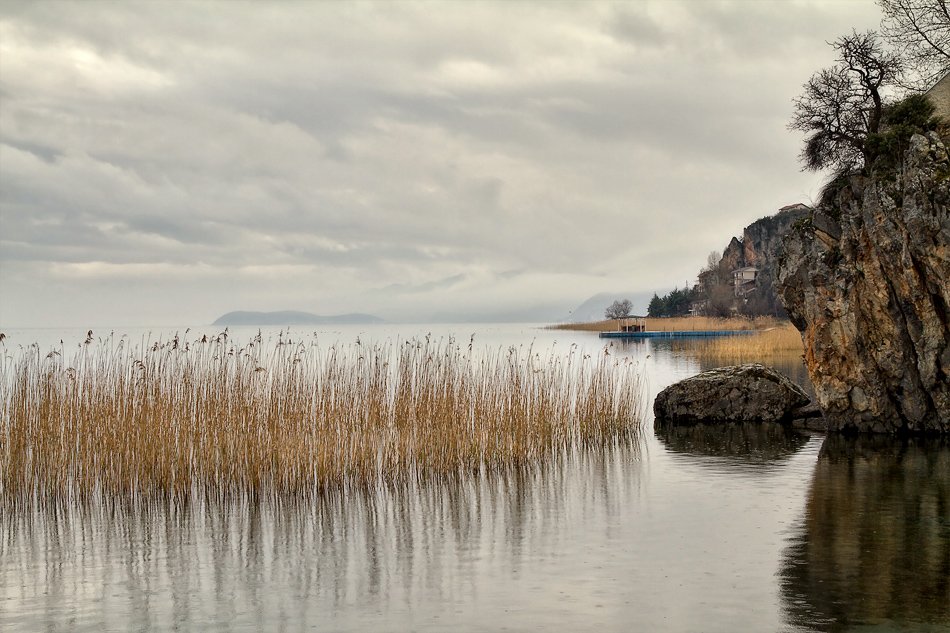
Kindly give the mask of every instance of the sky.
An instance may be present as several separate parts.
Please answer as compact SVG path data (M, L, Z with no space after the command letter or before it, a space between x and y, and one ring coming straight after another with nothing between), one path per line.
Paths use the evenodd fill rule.
M720 250L749 223L786 205L815 199L823 177L799 169L800 133L787 131L793 99L811 74L834 60L827 42L854 29L877 28L881 16L873 1L635 2L21 2L0 0L0 327L207 324L230 310L301 310L327 315L362 311L395 321L557 320L596 292L653 293L693 283L711 251Z

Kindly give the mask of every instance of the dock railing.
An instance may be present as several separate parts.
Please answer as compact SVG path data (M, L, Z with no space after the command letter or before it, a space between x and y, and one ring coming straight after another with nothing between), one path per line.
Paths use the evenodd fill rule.
M637 317L629 317L625 318L618 319L618 331L627 333L642 332L646 331L646 323L645 319Z

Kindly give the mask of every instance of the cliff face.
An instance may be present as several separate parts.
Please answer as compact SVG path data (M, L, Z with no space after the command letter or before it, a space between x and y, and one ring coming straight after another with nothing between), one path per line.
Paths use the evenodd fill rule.
M783 208L780 212L770 217L762 218L754 222L744 229L742 242L743 248L743 266L754 266L765 271L771 271L774 267L778 255L782 250L784 239L796 222L810 214L811 209L804 205L798 204Z
M733 270L745 266L745 249L742 241L735 237L733 237L730 242L724 250L719 263L719 268L722 272L722 276L725 277Z
M856 178L838 196L837 205L816 213L812 221L801 230L789 233L778 273L779 290L793 323L803 332L808 370L830 430L886 432L950 432L950 213L950 154L938 135L914 136L897 172Z
M778 256L785 238L793 225L811 212L809 207L799 204L784 208L774 215L758 219L744 229L741 240L734 237L724 250L716 270L707 270L699 273L700 284L711 304L709 313L726 316L737 301L740 312L753 315L782 315L784 311L773 283ZM752 265L759 270L754 291L740 299L736 299L731 284L732 270Z

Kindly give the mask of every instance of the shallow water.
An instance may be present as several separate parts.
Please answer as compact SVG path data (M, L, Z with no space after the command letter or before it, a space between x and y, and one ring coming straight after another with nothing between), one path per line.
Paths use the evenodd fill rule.
M794 433L777 426L733 426L720 429L654 429L649 418L639 441L578 449L532 471L457 479L329 497L317 504L297 505L252 500L131 511L120 507L68 508L0 517L0 631L212 631L216 630L457 631L823 631L948 630L950 619L950 448L945 442L876 443L848 441ZM396 330L364 327L322 332L324 340L405 338L429 332L493 346L533 344L540 347L601 349L601 342L590 334L544 331L522 326L405 326ZM701 370L697 361L646 342L609 348L638 359L648 383L647 398L667 384ZM31 333L15 332L14 344Z

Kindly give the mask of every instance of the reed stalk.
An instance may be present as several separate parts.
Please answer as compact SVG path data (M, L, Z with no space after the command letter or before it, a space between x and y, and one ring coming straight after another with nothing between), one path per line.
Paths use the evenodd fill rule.
M568 446L637 434L642 413L641 389L635 363L603 351L592 357L572 349L565 355L537 352L531 345L476 352L453 341L412 340L373 345L357 343L322 348L314 342L263 342L260 336L240 348L223 336L187 342L178 339L129 345L125 339L89 340L68 360L63 349L45 354L33 345L2 365L2 421L0 427L0 501L6 508L44 503L81 503L97 499L146 500L228 499L234 496L307 497L334 490L535 463Z

